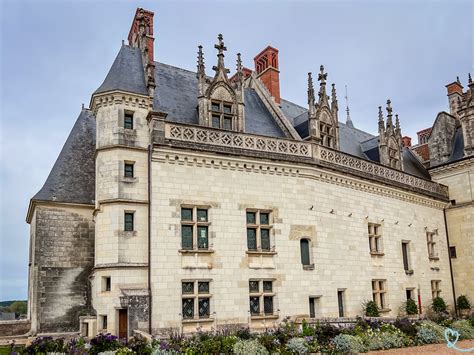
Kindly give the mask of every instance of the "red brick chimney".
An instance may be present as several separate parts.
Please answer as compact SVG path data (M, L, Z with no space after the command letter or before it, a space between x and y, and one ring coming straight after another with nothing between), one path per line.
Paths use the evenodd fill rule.
M405 137L402 137L402 141L403 147L411 147L411 137L407 136L403 136Z
M448 102L449 100L450 113L455 116L457 116L458 106L458 100L462 99L463 91L463 87L459 80L458 76L456 81L446 85L447 90Z
M154 61L154 48L153 25L153 21L154 13L150 11L146 10L142 8L137 8L135 15L128 37L129 44L130 46L139 48L146 52L149 61L152 62Z
M278 53L278 49L268 46L263 50L254 58L255 68L257 75L267 88L272 96L274 97L276 103L280 104L280 93L279 76Z

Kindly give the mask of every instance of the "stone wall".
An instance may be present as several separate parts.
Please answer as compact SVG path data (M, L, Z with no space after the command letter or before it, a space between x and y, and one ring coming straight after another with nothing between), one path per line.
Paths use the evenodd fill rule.
M94 262L94 223L92 219L93 208L83 208L57 204L44 205L38 204L35 211L35 218L31 221L35 232L34 241L34 257L30 277L37 279L32 284L33 299L36 304L29 306L36 309L36 319L34 332L67 332L79 330L79 315L91 314L90 285L89 278Z
M288 316L309 315L309 297L317 297L316 312L317 317L338 317L337 291L344 290L346 316L353 317L361 314L363 301L372 299L372 279L386 279L388 310L383 316L397 316L406 296L406 289L419 287L423 306L431 303L431 280L441 280L442 295L449 304L453 304L447 245L443 213L444 202L418 194L357 178L341 173L300 164L222 155L161 147L154 152L152 170L151 233L152 324L154 333L170 327L194 331L198 325L207 328L233 324L249 324L253 327L268 327ZM209 206L209 229L211 253L181 253L180 208L181 204ZM198 322L181 323L181 280L210 280L212 323ZM263 255L247 253L246 234L246 208L267 209L272 211L273 221L271 244L275 246L275 254ZM260 318L249 318L249 279L274 279L276 317ZM369 222L381 224L383 255L371 255L369 247L368 226ZM304 268L301 262L299 240L304 237L310 240L310 251L313 268ZM435 233L437 258L429 259L426 234L429 230ZM405 273L402 256L402 241L409 241L409 261L413 274Z
M31 324L29 320L10 320L8 321L0 321L0 336L7 336L22 335L27 333L30 329Z

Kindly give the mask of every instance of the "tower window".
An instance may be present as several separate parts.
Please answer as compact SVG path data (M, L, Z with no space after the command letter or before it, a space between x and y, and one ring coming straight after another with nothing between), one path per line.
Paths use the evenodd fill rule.
M133 178L134 176L134 164L132 163L125 163L124 168L124 176L126 177Z
M309 240L307 239L301 239L300 241L300 245L301 261L304 267L305 266L309 266L310 264L310 257Z
M134 213L132 212L125 212L124 217L124 230L127 231L133 231L134 229Z
M370 249L370 253L374 255L378 255L382 254L383 256L382 238L381 229L381 225L372 223L369 223L368 225L369 245Z
M449 249L450 257L453 258L457 258L456 247L454 246L450 246Z
M181 248L184 250L205 250L209 249L209 228L210 224L208 220L208 207L187 206L181 208Z
M127 112L126 112L124 116L124 128L132 130L133 128L133 113Z

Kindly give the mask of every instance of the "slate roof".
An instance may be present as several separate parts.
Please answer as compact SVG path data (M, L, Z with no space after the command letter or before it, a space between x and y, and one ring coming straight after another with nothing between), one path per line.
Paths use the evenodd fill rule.
M464 157L464 141L463 137L462 128L458 127L455 133L454 140L453 149L447 163L451 163L461 159Z
M87 109L83 109L79 115L51 171L45 183L38 193L32 199L32 201L53 201L86 204L93 204L95 197L95 161L94 157L95 151L96 130L95 119L93 113Z

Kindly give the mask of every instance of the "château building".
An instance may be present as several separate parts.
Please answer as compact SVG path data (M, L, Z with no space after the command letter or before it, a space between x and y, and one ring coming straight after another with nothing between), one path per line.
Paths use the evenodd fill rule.
M459 97L455 111L438 118L427 141L436 162L428 167L402 135L401 123L389 100L374 111L374 127L378 120L378 137L356 128L347 111L346 123L341 122L336 88L322 65L313 68L317 75L308 74L307 106L303 107L280 97L278 49L268 46L254 57L255 69L243 68L241 54L229 59L222 34L217 37L215 52L198 46L196 73L154 60L154 13L138 8L132 23L127 45L123 44L104 81L92 95L89 108L83 108L46 182L30 203L26 220L31 226L29 273L29 316L33 333L78 331L91 336L104 330L125 337L138 329L157 335L173 328L184 332L237 325L259 328L270 327L284 319L354 317L362 313L362 302L374 299L384 316L397 316L408 297L419 301L423 313L433 297L440 295L452 306L455 301L448 238L456 242L458 258L452 262L455 277L465 278L472 261L472 194L466 198L470 186L456 169L466 169L472 182L474 104L471 100L472 86ZM459 287L459 292L473 294L472 280ZM455 145L437 134L438 130L455 137ZM457 142L464 137L464 151L459 154ZM470 238L470 251L460 248Z

